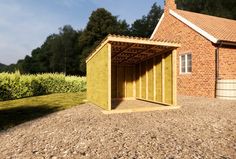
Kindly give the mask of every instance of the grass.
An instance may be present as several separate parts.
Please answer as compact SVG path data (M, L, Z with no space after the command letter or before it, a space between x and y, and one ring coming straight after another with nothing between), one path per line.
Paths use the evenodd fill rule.
M46 95L42 96L32 97L14 100L0 102L0 131L10 128L22 123L50 114L54 112L70 108L77 105L82 104L84 99L86 98L86 94L85 92L83 93L62 93Z

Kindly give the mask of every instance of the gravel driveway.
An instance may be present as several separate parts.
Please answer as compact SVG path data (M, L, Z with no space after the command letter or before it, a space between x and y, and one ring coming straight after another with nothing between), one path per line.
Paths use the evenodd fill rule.
M37 158L91 158L93 159L100 158L104 159L109 158L220 158L224 159L229 158L236 158L236 101L227 101L212 99L185 97L179 97L179 103L182 107L181 109L138 113L105 115L100 112L98 108L86 104L66 110L52 114L42 118L22 124L6 131L0 133L0 158Z

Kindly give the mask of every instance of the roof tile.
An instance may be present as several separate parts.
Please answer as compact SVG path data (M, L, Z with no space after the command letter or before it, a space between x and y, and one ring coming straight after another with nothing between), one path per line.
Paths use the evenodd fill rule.
M224 18L217 17L208 15L191 12L187 11L179 10L175 10L175 12L186 19L200 28L213 36L219 40L232 42L236 42L236 20L232 20Z

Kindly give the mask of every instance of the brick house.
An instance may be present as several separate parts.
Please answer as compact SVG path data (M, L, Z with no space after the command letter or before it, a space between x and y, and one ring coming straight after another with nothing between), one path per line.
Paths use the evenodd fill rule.
M151 37L152 40L156 40L175 41L181 44L181 46L178 50L177 63L178 70L177 77L177 91L178 95L199 96L213 98L217 97L219 98L236 99L236 21L212 16L185 11L177 9L174 0L166 0L164 12Z

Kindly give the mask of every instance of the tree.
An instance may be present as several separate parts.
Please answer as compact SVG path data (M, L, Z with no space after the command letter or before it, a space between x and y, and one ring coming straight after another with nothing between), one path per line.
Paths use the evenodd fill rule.
M160 18L163 12L163 8L162 10L161 6L157 6L157 3L154 3L151 8L147 16L143 16L141 19L137 19L132 25L131 30L131 35L135 36L146 37L150 37L156 26L159 21Z
M67 74L74 74L76 72L76 68L77 64L75 64L80 62L78 60L77 62L75 57L76 57L78 52L77 52L76 48L76 44L78 35L76 31L69 25L67 25L62 28L60 28L60 32L59 34L61 38L61 43L63 48L62 48L64 60L64 73Z
M80 69L85 75L85 62L86 58L93 49L109 34L124 34L128 32L128 24L123 19L123 21L116 19L119 17L113 15L109 12L103 8L100 8L95 11L94 10L89 18L89 21L85 29L82 33L79 39L79 47L82 54L81 53L80 60Z
M64 27L60 28L59 29L59 34L53 34L48 36L42 46L35 49L31 52L31 56L26 56L23 60L19 60L17 64L19 69L21 73L38 73L55 72L68 74L73 75L80 74L79 69L79 61L77 57L78 57L80 53L78 50L77 44L78 40L78 36L81 35L81 31L77 31L73 29L70 25L65 25Z

